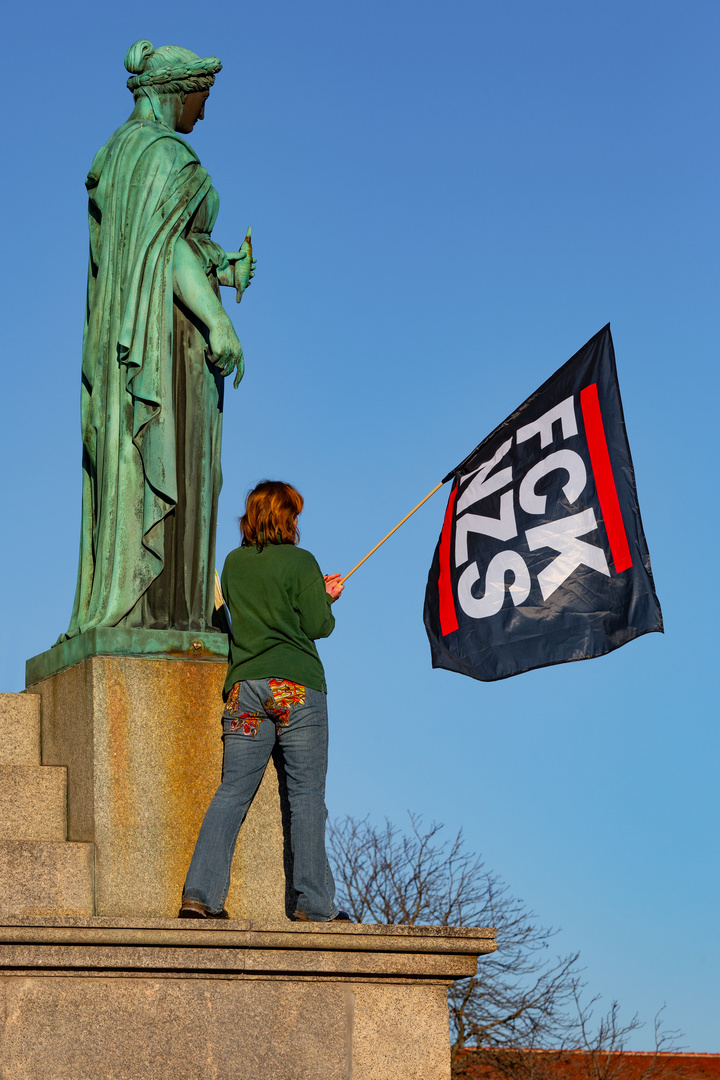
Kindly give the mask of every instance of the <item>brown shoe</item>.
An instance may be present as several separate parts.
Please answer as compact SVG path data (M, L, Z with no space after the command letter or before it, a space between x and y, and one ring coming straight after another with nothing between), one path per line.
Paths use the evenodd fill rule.
M344 921L353 922L351 917L346 911L339 910L336 916L332 919L326 921ZM292 918L297 921L311 921L316 922L321 920L311 920L306 913L302 911L295 911Z
M183 900L182 905L178 914L178 918L185 919L229 919L229 913L224 909L218 913L210 912L203 904L198 901L192 900Z

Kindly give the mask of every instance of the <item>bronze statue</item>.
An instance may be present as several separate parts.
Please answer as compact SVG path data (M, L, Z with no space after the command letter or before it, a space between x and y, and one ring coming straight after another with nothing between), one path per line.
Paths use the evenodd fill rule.
M136 105L130 117L98 152L88 175L90 251L82 368L83 500L78 584L71 624L62 640L98 626L201 631L212 626L216 511L221 483L220 459L224 377L236 370L235 388L245 370L240 342L219 298L219 284L235 287L238 300L255 272L249 232L239 252L226 252L210 238L220 202L209 176L184 138L204 115L205 104L222 62L173 45L155 49L143 39L130 47L124 60Z

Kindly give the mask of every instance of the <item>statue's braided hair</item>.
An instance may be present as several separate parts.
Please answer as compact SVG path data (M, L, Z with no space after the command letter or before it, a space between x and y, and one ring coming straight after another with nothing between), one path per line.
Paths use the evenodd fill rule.
M150 86L159 94L191 93L208 89L214 84L215 74L221 70L223 63L215 56L201 58L191 51L178 46L164 46L156 50L148 40L142 39L133 44L127 52L124 61L126 69L132 73L126 84L133 93Z

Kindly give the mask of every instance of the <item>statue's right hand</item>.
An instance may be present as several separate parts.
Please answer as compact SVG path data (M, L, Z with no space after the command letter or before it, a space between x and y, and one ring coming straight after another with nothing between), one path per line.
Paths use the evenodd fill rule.
M209 328L210 347L212 355L211 360L214 365L218 367L224 377L229 376L237 367L237 374L233 385L237 387L244 373L244 360L241 344L228 317Z

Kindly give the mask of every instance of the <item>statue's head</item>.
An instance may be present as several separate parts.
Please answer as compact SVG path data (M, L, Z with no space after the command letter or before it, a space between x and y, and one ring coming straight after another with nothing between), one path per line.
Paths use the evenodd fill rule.
M126 69L132 73L126 84L137 102L140 97L149 99L155 118L160 120L161 108L157 97L175 97L177 101L174 117L175 130L185 134L191 132L196 121L203 118L205 101L215 80L215 75L222 67L221 61L215 56L201 58L194 52L178 46L163 46L155 50L148 40L138 40L127 52L124 60Z
M215 80L215 74L221 70L223 63L215 56L201 58L195 53L182 47L170 45L155 49L148 40L139 40L129 48L125 57L125 68L132 73L126 84L136 98L147 88L151 88L158 94L187 94L210 90Z

